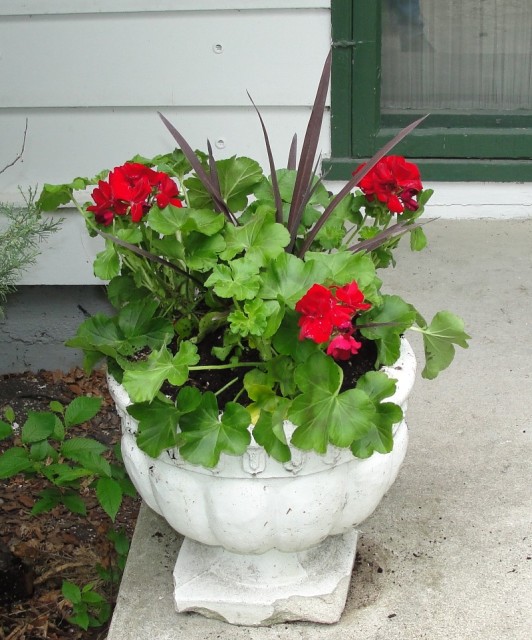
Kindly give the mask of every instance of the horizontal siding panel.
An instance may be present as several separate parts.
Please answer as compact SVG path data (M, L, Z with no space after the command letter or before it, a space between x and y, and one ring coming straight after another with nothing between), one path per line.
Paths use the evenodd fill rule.
M2 133L2 144L0 148L0 168L8 164L17 156L21 148L26 116L28 120L27 140L22 160L0 175L0 200L17 200L17 186L27 187L35 184L68 182L77 175L92 176L105 168L111 168L137 154L151 156L172 150L177 145L156 114L155 108L136 109L88 109L0 110L0 129ZM194 148L206 149L207 138L211 141L216 159L238 155L254 157L264 167L268 167L263 135L257 115L251 107L222 109L208 108L163 109L164 113ZM292 135L297 132L301 145L311 108L298 107L285 109L267 108L260 109L268 130L276 164L280 167L285 166ZM327 156L330 150L329 119L324 124L319 148Z
M62 14L105 13L134 12L185 11L236 10L322 8L330 8L330 0L111 0L53 0L2 0L0 6L0 15L29 15Z
M320 72L330 46L329 10L313 10L140 13L136 14L103 14L6 17L0 23L0 41L2 45L0 64L0 108L135 106L229 106L249 105L246 89L258 105L312 105Z
M92 264L97 253L105 246L102 238L90 238L85 228L84 220L76 210L66 209L62 213L63 221L60 229L41 244L41 252L36 261L28 270L23 273L19 281L19 285L72 285L101 284L102 282L93 275Z

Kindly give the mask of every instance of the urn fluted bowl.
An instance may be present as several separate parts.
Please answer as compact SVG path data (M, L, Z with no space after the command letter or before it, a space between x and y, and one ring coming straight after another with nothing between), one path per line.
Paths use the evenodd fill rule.
M179 533L202 544L217 546L238 554L261 554L273 549L285 552L298 552L317 545L328 537L344 533L356 527L372 513L394 481L405 455L408 439L407 425L404 419L393 427L394 441L393 450L387 454L376 453L366 459L355 458L349 450L330 446L324 455L292 448L292 460L283 464L271 458L253 441L243 456L222 455L219 463L213 470L191 464L182 458L176 450L165 451L156 459L149 457L137 447L135 435L138 424L126 411L130 400L124 388L109 376L109 388L122 420L122 453L128 473L144 501ZM403 338L399 360L393 365L382 369L398 382L394 396L387 399L401 406L404 414L415 377L416 361L411 345ZM284 423L288 436L295 427L291 423Z

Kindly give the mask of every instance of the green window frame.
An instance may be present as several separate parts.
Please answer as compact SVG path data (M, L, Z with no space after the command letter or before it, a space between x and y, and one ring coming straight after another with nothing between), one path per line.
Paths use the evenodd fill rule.
M332 19L333 59L331 97L331 133L332 157L323 163L328 179L346 179L360 162L369 157L404 126L426 114L413 111L390 114L380 113L380 44L381 0L331 0ZM500 114L478 114L468 113L431 115L415 130L395 148L394 153L403 155L419 165L425 180L468 181L532 181L532 113Z

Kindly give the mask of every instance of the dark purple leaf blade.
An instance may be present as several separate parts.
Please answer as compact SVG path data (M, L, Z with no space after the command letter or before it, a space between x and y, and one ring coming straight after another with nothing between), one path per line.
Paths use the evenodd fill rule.
M222 199L219 179L211 144L209 140L207 140L208 158L210 175L210 179L214 189L219 195ZM227 211L223 211L217 204L214 200L214 206L215 210L223 212L235 225L237 224L234 216L227 205Z
M348 248L354 253L361 251L371 251L377 248L388 239L389 239L413 230L435 220L435 218L431 219L427 219L421 222L399 222L385 229L374 237L357 243Z
M291 242L288 248L290 252L294 244L305 203L304 199L305 193L309 193L309 184L312 178L312 174L323 118L330 77L332 57L332 50L328 55L323 69L311 114L307 127L300 157L288 221L288 229L291 234Z
M288 159L287 166L287 170L296 170L297 144L297 134L294 134L291 142Z
M176 141L196 173L198 177L212 198L219 210L231 219L231 215L229 209L220 192L212 182L196 155L186 140L174 126L169 121L162 113L158 112L161 119L169 131Z
M282 223L283 219L283 214L282 201L277 178L275 165L270 143L268 134L262 117L249 92L246 92L259 118L263 132L270 168L272 188L276 209L276 222Z

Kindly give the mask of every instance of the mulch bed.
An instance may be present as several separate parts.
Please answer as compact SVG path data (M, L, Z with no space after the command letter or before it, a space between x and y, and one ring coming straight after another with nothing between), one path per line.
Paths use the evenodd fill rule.
M62 597L61 586L64 579L81 586L93 582L96 589L114 605L119 585L103 582L96 569L97 564L107 568L117 563L113 546L106 536L113 523L99 506L96 498L87 491L87 516L76 515L61 505L48 512L33 517L30 512L39 492L50 485L38 477L26 478L21 474L6 480L0 480L0 550L8 550L19 564L25 578L23 591L14 602L0 603L0 640L79 640L104 640L108 626L83 630L68 623L67 619L72 613L68 602ZM0 418L6 405L13 407L19 424L23 424L28 411L46 411L51 400L56 400L66 405L79 394L104 397L103 407L91 422L75 429L77 434L94 438L111 447L120 439L120 422L106 388L105 376L100 370L87 377L79 368L66 373L45 371L0 376ZM114 526L118 530L123 528L130 540L136 522L140 499L125 497ZM10 443L0 441L0 453Z

